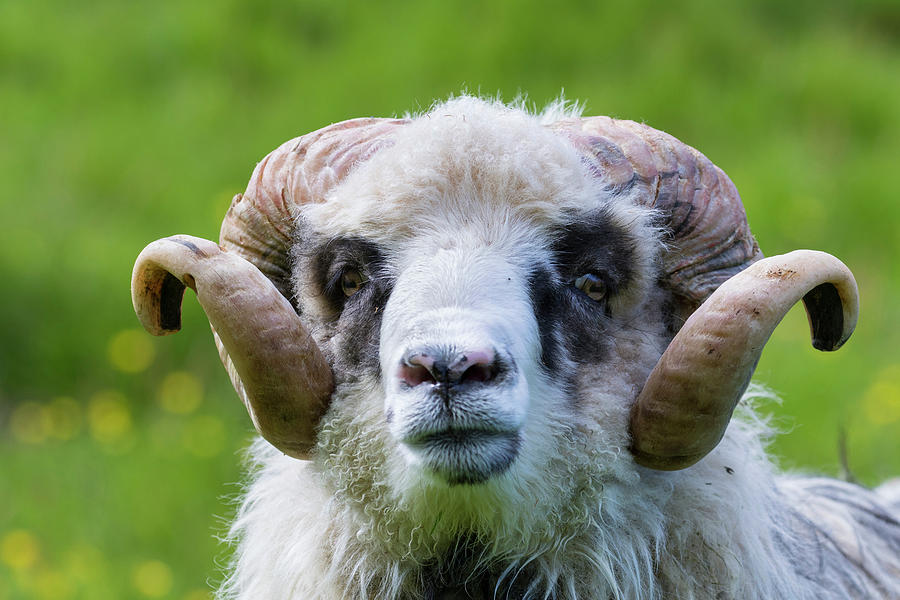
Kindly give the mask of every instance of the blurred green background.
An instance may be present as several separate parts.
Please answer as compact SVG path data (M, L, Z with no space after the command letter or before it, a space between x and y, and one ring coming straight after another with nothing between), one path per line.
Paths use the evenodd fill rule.
M214 238L231 196L243 189L257 159L291 137L349 117L399 115L465 89L510 99L524 92L539 106L560 94L586 102L587 112L643 121L697 147L731 175L742 194L754 231L767 255L804 247L828 250L847 262L859 278L863 311L855 338L835 356L812 351L802 310L793 310L766 350L756 376L784 399L770 408L783 432L773 447L784 467L837 475L839 430L846 430L848 463L866 485L900 473L900 230L900 4L896 0L719 2L554 2L483 2L203 1L193 2L13 0L0 3L0 494L0 599L207 598L229 551L214 538L224 533L241 480L240 453L252 431L217 359L204 316L188 297L183 334L158 340L142 332L131 310L129 283L133 260L147 242L177 232Z

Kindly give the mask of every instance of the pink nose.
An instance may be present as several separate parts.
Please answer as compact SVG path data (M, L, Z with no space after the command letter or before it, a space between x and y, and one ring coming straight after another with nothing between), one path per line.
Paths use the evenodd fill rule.
M404 356L397 373L398 378L411 387L426 383L434 385L441 384L452 386L467 383L487 383L493 380L498 374L496 354L492 348L485 348L460 351L435 347L424 347L411 350Z

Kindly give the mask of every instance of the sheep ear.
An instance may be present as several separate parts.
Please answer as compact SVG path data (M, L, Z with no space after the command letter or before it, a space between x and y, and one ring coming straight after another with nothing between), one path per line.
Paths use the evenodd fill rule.
M807 309L814 346L821 350L836 350L849 338L856 325L858 313L858 294L855 280L845 265L830 254L799 249L786 255L763 259L727 281L714 292L686 322L657 363L633 406L630 423L633 457L640 465L661 470L679 470L694 464L711 451L721 440L736 405L747 387L765 344L776 326L795 303L802 299Z
M186 286L193 289L211 324L222 360L259 433L282 452L296 458L307 458L315 444L317 424L327 408L333 385L330 367L287 300L254 265L208 240L182 235L161 239L147 246L137 258L132 279L132 295L135 311L147 330L158 336L180 330L181 303Z

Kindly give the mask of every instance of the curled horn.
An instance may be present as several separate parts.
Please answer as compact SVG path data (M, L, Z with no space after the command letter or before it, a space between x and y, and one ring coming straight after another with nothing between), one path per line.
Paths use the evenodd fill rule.
M259 270L247 261L207 240L183 235L161 239L148 245L138 257L134 268L132 286L134 308L143 325L151 333L163 335L180 330L181 304L185 287L193 289L210 322L220 346L229 350L223 358L237 390L245 404L257 429L263 437L286 454L299 458L306 458L315 440L314 430L327 405L333 386L332 375L329 366L288 302Z
M857 320L858 300L856 281L845 265L829 254L806 250L760 260L719 287L686 322L657 363L633 406L631 415L632 451L638 464L660 470L678 470L696 463L718 444L759 360L763 348L774 329L794 304L802 299L808 315L814 348L826 351L836 350L851 336Z
M321 201L353 168L390 142L392 132L406 121L389 119L358 119L338 123L283 144L258 163L245 192L234 197L221 227L220 244L188 236L174 236L151 243L137 259L132 282L134 308L146 330L158 336L180 329L180 308L185 286L193 288L209 319L221 359L258 432L281 451L296 458L309 458L319 421L327 409L334 382L329 364L304 327L292 303L289 250L299 206Z
M663 283L672 294L675 305L673 330L680 330L652 372L633 406L630 423L633 456L640 465L663 470L678 470L694 464L714 448L722 438L736 404L747 387L766 341L789 308L802 298L807 309L816 349L836 350L854 330L858 308L856 285L847 267L827 254L803 250L765 260L751 233L739 195L730 179L702 154L669 135L638 123L601 117L566 119L553 126L579 148L589 169L604 182L612 195L626 195L636 202L655 209L669 237L662 259Z

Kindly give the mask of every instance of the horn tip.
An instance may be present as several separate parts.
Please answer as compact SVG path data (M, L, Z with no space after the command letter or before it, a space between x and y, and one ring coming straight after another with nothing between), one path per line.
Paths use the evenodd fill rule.
M181 304L186 286L177 277L162 269L152 267L148 269L136 269L136 274L132 283L132 299L135 312L144 329L149 333L155 336L163 336L177 333L181 328Z
M705 452L698 454L682 456L664 456L642 452L642 451L632 446L631 451L634 461L639 465L643 467L658 471L678 471L692 466L701 460L707 453Z
M851 335L848 334L839 338L827 337L818 337L814 336L811 341L813 347L817 350L825 352L831 352L836 351L842 347L848 340Z

